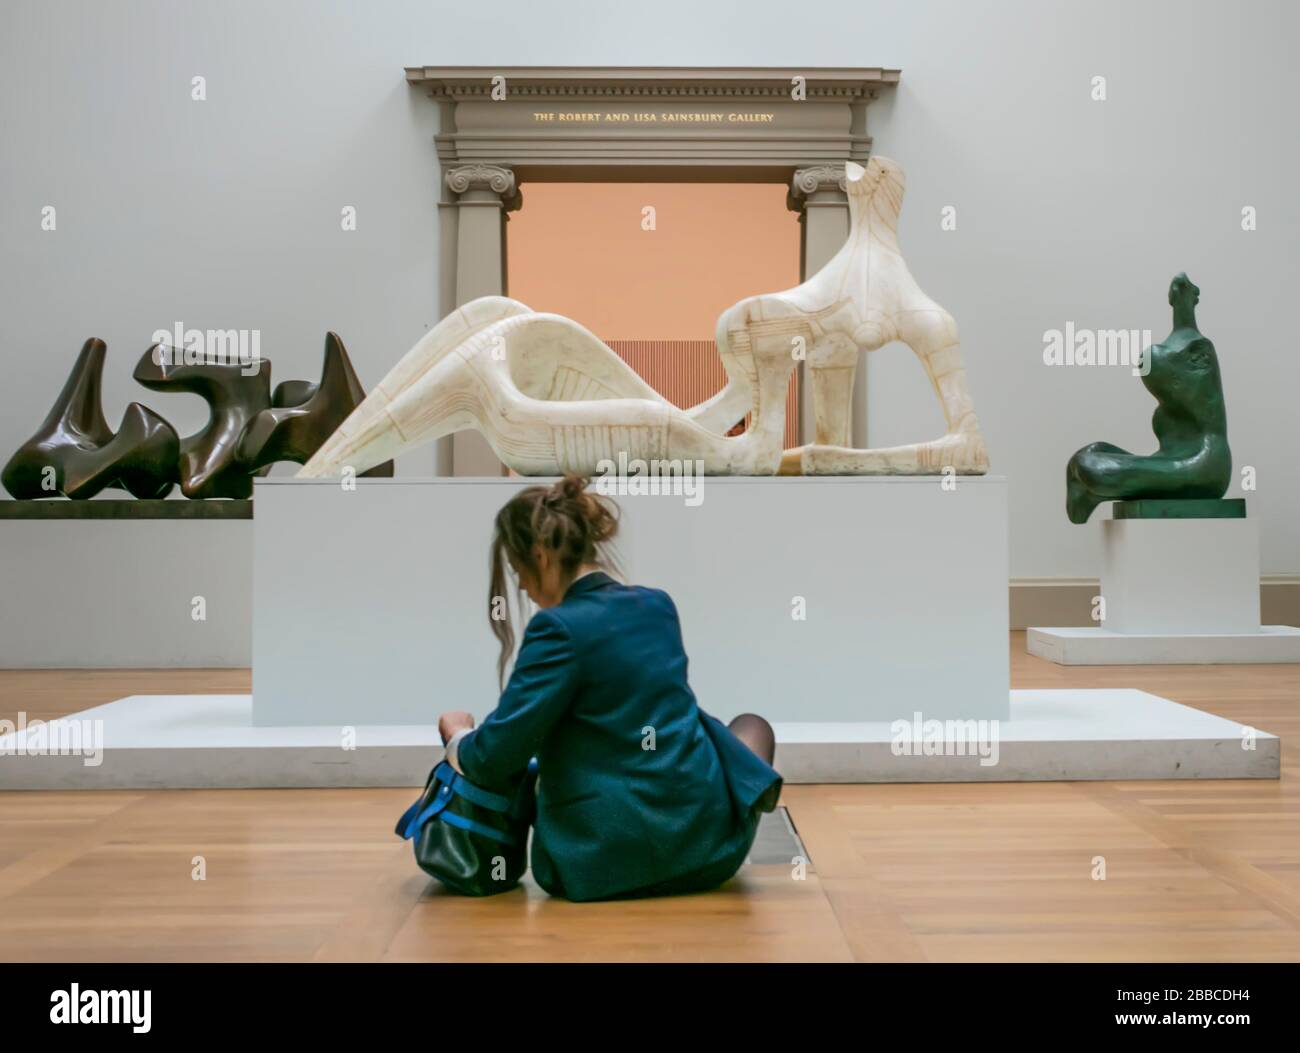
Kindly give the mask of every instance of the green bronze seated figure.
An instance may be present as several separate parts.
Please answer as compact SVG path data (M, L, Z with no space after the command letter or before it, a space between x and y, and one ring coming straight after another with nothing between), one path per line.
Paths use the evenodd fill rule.
M1173 309L1173 329L1167 339L1149 349L1143 383L1159 404L1153 416L1153 429L1160 447L1151 455L1135 455L1106 442L1092 443L1076 452L1067 465L1067 514L1072 523L1085 523L1100 502L1145 499L1219 499L1225 494L1231 477L1231 455L1227 439L1225 406L1218 362L1213 343L1198 331L1194 315L1200 290L1181 272L1171 283L1168 300Z

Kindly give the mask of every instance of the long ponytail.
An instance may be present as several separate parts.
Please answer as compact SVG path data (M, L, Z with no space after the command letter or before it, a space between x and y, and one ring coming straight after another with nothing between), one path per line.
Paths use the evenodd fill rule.
M535 578L539 571L533 548L539 547L552 553L560 570L561 580L566 586L583 564L614 566L614 561L603 548L618 531L617 505L588 491L588 479L568 474L552 486L533 486L520 491L497 513L490 552L489 623L500 644L498 671L500 685L504 686L506 670L514 650L515 636L507 593L507 568L510 564ZM525 595L521 585L516 581L517 606L523 611Z

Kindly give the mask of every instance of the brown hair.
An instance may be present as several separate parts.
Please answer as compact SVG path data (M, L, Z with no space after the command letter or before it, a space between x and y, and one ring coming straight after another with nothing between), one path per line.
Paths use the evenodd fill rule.
M533 547L538 546L555 554L563 583L568 583L582 564L598 564L613 567L614 562L601 547L615 535L618 525L617 506L587 491L588 479L568 474L552 486L533 486L520 491L497 513L490 556L489 622L501 648L498 664L499 681L504 686L505 672L514 648L515 637L507 598L506 575L508 561L536 579L538 569ZM521 610L524 594L520 583L516 590Z

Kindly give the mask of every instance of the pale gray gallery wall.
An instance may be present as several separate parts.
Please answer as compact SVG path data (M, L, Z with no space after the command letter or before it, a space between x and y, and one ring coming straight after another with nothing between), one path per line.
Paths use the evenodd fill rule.
M1182 3L909 4L879 15L849 48L879 49L904 71L898 92L870 112L876 150L903 162L910 178L901 227L903 248L918 279L958 319L976 404L996 469L1010 476L1012 577L1093 577L1100 567L1100 528L1070 526L1063 513L1064 465L1074 449L1101 438L1141 453L1154 449L1149 422L1155 403L1127 367L1046 367L1042 357L1045 330L1149 329L1157 342L1169 333L1168 282L1182 270L1202 289L1197 323L1215 343L1221 361L1234 461L1256 469L1258 489L1245 495L1262 531L1262 570L1267 576L1300 574L1300 477L1292 400L1300 385L1300 361L1286 337L1300 270L1300 207L1293 187L1300 154L1292 113L1300 88L1292 47L1300 21L1300 6L1284 3ZM935 432L934 402L904 348L892 348L875 357L870 400L873 444L911 441ZM956 207L957 230L940 229L943 207ZM1091 98L1093 77L1105 77L1106 101ZM1242 230L1242 209L1256 209L1257 230ZM1244 496L1237 481L1228 496Z
M870 108L876 150L904 164L910 184L900 233L920 283L959 319L975 399L997 472L1011 477L1011 575L1024 578L1096 576L1099 530L1069 526L1063 515L1063 465L1073 449L1095 438L1149 450L1151 400L1125 368L1045 367L1043 331L1075 327L1168 330L1167 281L1183 269L1203 288L1200 323L1221 354L1235 457L1259 473L1251 508L1262 524L1265 573L1300 573L1300 485L1293 426L1300 371L1289 319L1299 274L1294 176L1300 165L1291 109L1297 96L1295 5L1284 2L911 2L747 0L733 4L672 0L643 5L505 0L483 5L419 2L6 2L0 9L0 453L7 454L43 416L83 339L94 334L109 341L105 409L114 426L127 402L140 398L188 431L205 415L198 398L144 392L128 376L154 330L174 325L260 330L277 378L316 376L325 329L338 330L368 386L437 318L436 107L402 81L404 64L901 66L902 85ZM910 354L895 346L871 362L872 444L927 438L939 430L938 410ZM432 454L408 456L399 471L428 475ZM57 208L57 230L41 230L42 207ZM1240 229L1244 206L1257 209L1258 230ZM356 207L357 231L341 230L343 207ZM956 230L940 229L944 206L956 208ZM206 101L191 99L193 77L206 78ZM1092 99L1095 77L1105 77L1106 100Z

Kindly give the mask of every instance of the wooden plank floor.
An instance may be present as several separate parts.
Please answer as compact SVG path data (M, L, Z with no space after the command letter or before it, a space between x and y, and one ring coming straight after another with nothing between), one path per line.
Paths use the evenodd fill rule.
M630 903L574 904L551 900L533 886L482 902L450 896L420 874L390 826L413 793L406 790L153 791L0 794L0 960L1053 960L1300 960L1300 666L1065 668L1029 658L1019 632L1011 636L1015 687L1136 686L1283 736L1282 780L788 787L783 799L816 865L801 881L784 866L749 867L724 890L706 895ZM247 671L0 671L0 716L49 719L132 693L243 692L250 688ZM205 880L192 878L201 857Z

